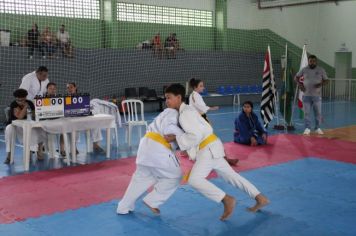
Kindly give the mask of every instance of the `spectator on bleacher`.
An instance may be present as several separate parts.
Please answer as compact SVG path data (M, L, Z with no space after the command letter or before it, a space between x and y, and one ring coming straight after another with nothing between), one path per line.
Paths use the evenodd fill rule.
M28 100L32 100L34 99L36 95L41 96L42 96L46 93L46 89L48 82L49 84L48 75L48 69L44 66L40 66L37 70L30 73L26 75L22 78L22 82L19 88L25 89L28 93L27 98Z
M57 95L57 87L56 83L52 82L49 82L46 87L47 89L47 91L45 95L47 97L53 97Z
M43 56L44 60L45 59L47 55L49 58L53 58L54 54L56 50L55 39L49 27L45 27L45 28L41 35L41 47L44 53Z
M175 55L175 47L173 39L173 35L171 32L170 34L166 39L164 44L165 50L167 54L167 59L172 59L170 58L174 59L176 58Z
M162 54L163 50L162 49L162 45L160 35L160 33L157 33L152 40L153 50L154 55L157 55L160 59L162 58Z
M58 46L61 50L63 55L67 57L71 57L73 56L72 54L73 50L70 39L69 34L66 30L65 32L65 25L61 25L61 26L58 32L57 33L57 40Z
M173 45L175 49L176 50L180 50L181 49L180 46L179 39L178 41L176 33L173 33L172 35L172 39Z
M210 107L206 105L201 95L201 94L204 90L205 89L203 81L198 79L192 78L191 80L190 78L189 85L192 90L193 90L189 97L189 105L190 105L196 109L206 121L210 123L207 117L206 113L210 110L217 110L220 108L217 106Z
M31 119L34 119L34 114L35 109L34 105L31 100L26 99L28 92L24 89L16 89L13 94L16 99L10 105L10 109L8 115L9 116L5 130L5 138L7 157L4 163L6 164L10 164L11 146L11 141L15 131L16 135L19 141L22 143L23 129L11 125L13 120L22 119L27 119L27 115L32 115ZM42 129L38 128L33 128L31 133L31 137L30 150L35 152L37 150L37 159L42 162L43 159L43 143L46 139L46 134Z
M32 28L28 31L27 35L27 39L28 51L29 59L32 59L34 54L34 50L37 49L41 51L43 57L43 53L39 45L39 41L40 33L38 29L38 27L36 23L35 22L32 26Z
M267 131L263 127L259 121L257 115L253 111L253 104L250 100L243 103L243 107L242 111L236 119L235 123L234 142L238 143L243 144L254 146L265 144L267 143Z
M91 136L93 143L93 148L94 152L102 153L104 151L100 146L99 144L102 139L101 129L97 128L96 129L92 129L90 130ZM71 96L74 96L78 94L78 90L77 86L75 82L68 82L66 86L67 90L67 94ZM60 153L62 156L66 156L64 145L64 140L62 134L60 137ZM79 136L77 136L77 141L79 140Z

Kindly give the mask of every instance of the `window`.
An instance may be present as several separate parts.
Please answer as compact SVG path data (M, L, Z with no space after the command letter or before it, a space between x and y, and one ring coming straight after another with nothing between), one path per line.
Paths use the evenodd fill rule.
M120 21L130 21L134 22L155 23L166 24L185 25L194 26L209 27L213 27L213 22L212 11L197 10L178 8L158 6L146 5L139 4L125 3L119 2L117 5L117 19Z
M0 13L18 14L27 15L52 16L61 17L76 18L99 19L100 17L99 0L30 0L0 0Z

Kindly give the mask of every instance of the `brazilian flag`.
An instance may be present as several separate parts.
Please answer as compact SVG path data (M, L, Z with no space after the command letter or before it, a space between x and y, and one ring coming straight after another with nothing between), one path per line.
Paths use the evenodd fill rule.
M280 111L285 120L287 124L288 125L292 125L291 122L292 117L290 116L292 115L294 92L294 85L293 81L294 75L292 67L289 65L292 64L288 62L287 65L286 73L283 73L282 77L283 83L283 84L280 95ZM286 69L282 68L282 71Z

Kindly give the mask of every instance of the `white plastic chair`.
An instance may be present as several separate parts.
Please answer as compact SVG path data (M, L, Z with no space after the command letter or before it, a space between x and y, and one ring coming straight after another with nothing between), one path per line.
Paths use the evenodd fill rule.
M135 126L145 126L146 130L147 128L147 121L144 120L144 105L142 101L135 99L129 99L121 102L122 108L122 110L124 114L124 124L127 128L126 129L126 142L127 142L130 147L131 145L131 139L132 127ZM139 137L141 137L141 129L139 129Z
M119 110L116 104L103 100L97 99L93 99L90 101L91 109L93 114L106 114L113 115L115 118L115 122L111 128L113 128L115 131L113 135L116 141L116 145L117 147L119 146L118 139L118 127L120 127L122 126L120 113L119 114ZM88 134L87 137L90 137Z

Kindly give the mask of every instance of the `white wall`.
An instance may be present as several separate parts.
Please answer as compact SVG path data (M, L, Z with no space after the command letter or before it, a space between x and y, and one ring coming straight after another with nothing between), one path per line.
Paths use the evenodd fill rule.
M162 6L173 7L189 9L206 10L211 11L215 11L215 0L119 0L118 2L136 3L140 4L151 5Z
M306 42L308 52L315 54L330 65L334 67L334 52L340 48L341 43L346 43L347 48L353 52L353 67L356 67L356 1L342 1L335 5L335 3L326 3L286 7L281 10L279 8L271 9L258 10L256 4L246 0L228 0L228 28L241 29L263 29L268 28L293 43L301 47Z

